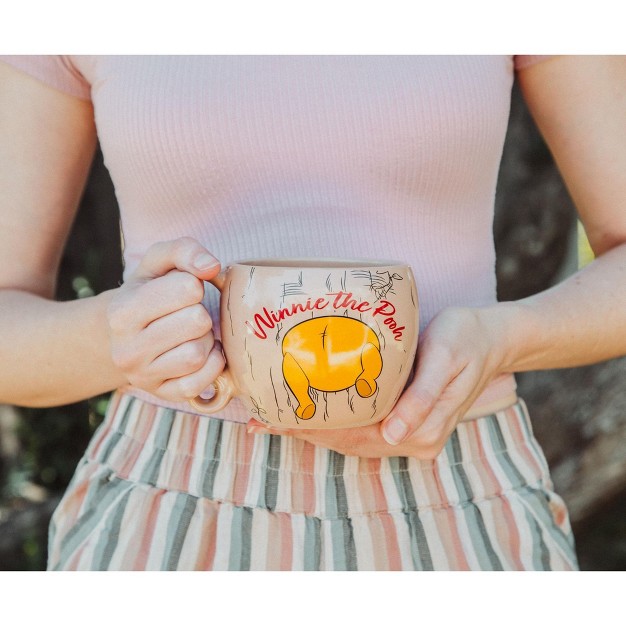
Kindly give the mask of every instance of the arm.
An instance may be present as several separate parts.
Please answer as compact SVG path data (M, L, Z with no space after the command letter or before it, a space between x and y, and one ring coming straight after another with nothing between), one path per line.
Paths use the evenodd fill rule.
M544 292L513 304L511 323L520 326L520 333L512 333L508 367L512 371L567 367L589 364L626 354L626 57L583 56L579 57L560 57L535 65L520 73L519 82L530 110L553 154L577 208L596 258L591 264L562 283Z
M96 137L91 104L53 90L0 63L0 190L0 214L3 226L0 232L0 358L2 370L0 378L0 400L4 402L38 405L73 401L115 386L121 379L112 371L93 366L108 345L93 334L96 328L107 328L102 323L106 296L77 302L57 303L51 301L55 290L57 272L64 245L83 189L95 149ZM85 336L93 338L87 350ZM87 378L83 373L93 370L93 377Z
M487 308L447 308L434 318L419 341L416 376L384 423L347 431L288 431L293 435L347 454L366 456L407 455L431 460L441 451L453 429L489 382L500 373L579 366L626 355L626 57L558 57L522 70L519 80L527 103L555 158L575 202L597 258L591 264L553 288L520 301L499 303ZM267 432L254 422L251 432Z
M191 239L159 244L152 247L133 276L122 287L92 297L70 302L52 301L61 254L87 177L96 143L92 104L69 96L0 63L0 308L0 402L29 406L47 406L72 402L131 383L175 402L204 391L224 366L218 344L214 349L210 317L200 303L203 295L202 279L207 280L219 271L219 263L211 256L198 266L193 263L207 251Z

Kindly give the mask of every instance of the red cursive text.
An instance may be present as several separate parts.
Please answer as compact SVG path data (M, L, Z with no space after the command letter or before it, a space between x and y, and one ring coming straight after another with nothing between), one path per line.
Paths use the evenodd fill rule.
M336 310L345 309L360 312L373 311L371 316L380 316L384 318L383 322L393 333L395 340L400 341L402 337L402 332L406 328L403 326L399 327L393 316L396 311L395 306L387 300L380 300L375 307L367 301L357 301L351 292L338 291L325 294L332 299L321 297L313 301L309 298L303 303L293 303L291 307L281 308L276 311L263 308L262 312L254 315L252 322L246 320L245 324L252 330L253 334L261 339L267 339L267 330L273 329L276 325L285 319L299 313L324 309L330 305Z

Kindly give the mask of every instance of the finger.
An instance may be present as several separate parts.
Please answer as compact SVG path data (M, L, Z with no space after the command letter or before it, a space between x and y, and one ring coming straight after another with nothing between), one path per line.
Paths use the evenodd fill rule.
M187 272L204 280L209 280L218 274L220 269L220 263L206 248L195 239L188 237L183 237L178 239L156 243L149 248L132 275L135 280L146 281L164 275L171 270L176 269Z
M452 382L442 395L439 401L418 428L408 437L404 441L406 442L410 440L413 447L417 447L421 452L432 458L442 450L449 437L465 414L483 390L486 382L476 383L476 377L470 372L465 372Z
M183 377L198 371L204 366L213 347L215 342L212 331L200 338L185 342L163 353L148 365L147 371L148 377L154 380L164 380Z
M378 451L389 447L382 438L376 425L342 429L315 429L281 428L274 425L270 427L252 419L247 423L247 433L252 434L271 434L291 437L305 441L317 446L334 450L345 455L368 456L378 456Z
M260 429L268 430L273 434L287 435L311 441L322 440L341 440L350 435L355 430L350 428L340 429L322 429L300 428L290 428L279 426L275 424L268 424L262 423L252 417L247 423L247 428L249 432L253 430ZM358 427L361 428L369 428L367 427Z
M381 434L389 444L396 445L400 443L420 426L434 407L446 388L462 371L455 365L449 352L445 349L435 347L420 357L414 379L404 392L389 415L381 424Z
M455 417L457 422L461 420L467 413L482 393L488 384L490 380L489 376L486 376L484 370L476 364L471 364L466 367L460 375L455 378L444 392L439 401L427 419L444 413Z
M157 389L157 395L167 398L185 399L189 400L199 395L210 387L216 379L224 370L225 364L221 343L216 340L203 366L197 371L191 374L184 376L170 379L163 382Z
M188 273L175 270L163 276L142 284L138 287L131 290L126 294L123 300L112 303L109 312L111 326L122 332L142 330L156 320L164 316L201 302L204 296L204 286L203 281Z
M140 334L137 340L138 350L144 350L149 356L148 362L151 362L164 353L188 341L201 338L211 332L213 325L211 317L206 309L200 302L180 309L157 319L148 324Z

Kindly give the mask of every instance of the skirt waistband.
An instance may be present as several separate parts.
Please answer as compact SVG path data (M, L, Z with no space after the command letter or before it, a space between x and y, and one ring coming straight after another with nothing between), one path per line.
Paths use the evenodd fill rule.
M328 517L375 513L379 511L433 508L454 505L496 497L507 491L534 486L552 489L545 457L534 437L525 404L521 399L510 407L486 416L460 423L437 458L430 462L406 457L368 458L345 456L294 438L275 435L249 435L242 424L156 406L130 395L117 392L112 395L105 419L93 436L84 460L107 466L120 478L169 491L173 490L239 505Z

